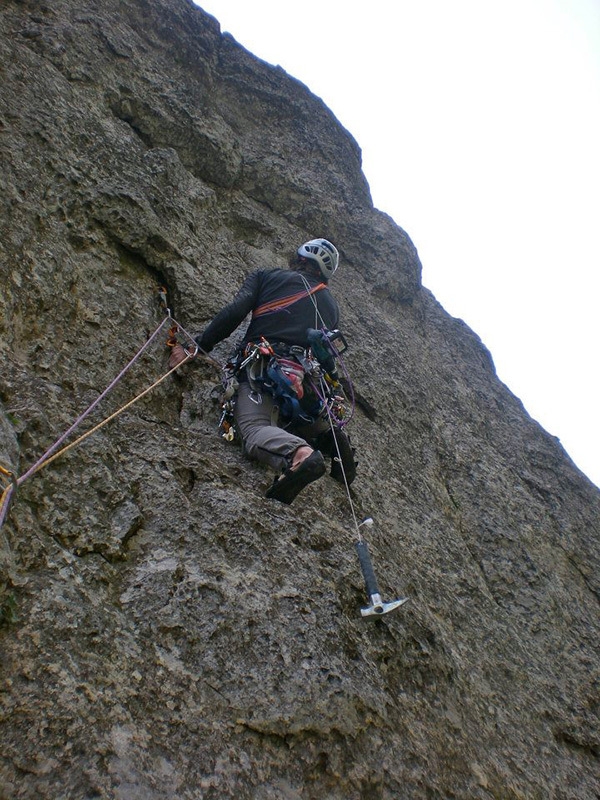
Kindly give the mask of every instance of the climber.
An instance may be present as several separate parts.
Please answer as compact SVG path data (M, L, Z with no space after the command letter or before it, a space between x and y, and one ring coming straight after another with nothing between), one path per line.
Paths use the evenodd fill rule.
M223 308L196 339L201 353L208 354L216 344L230 335L252 311L252 318L244 336L239 352L248 352L249 343L268 342L274 352L283 357L292 348L303 350L309 346L308 333L310 329L334 330L338 323L339 311L337 303L328 288L329 280L338 267L339 255L335 246L325 239L314 239L301 245L290 262L290 269L257 270L249 275L230 304ZM326 452L324 444L330 426L325 418L307 424L280 426L277 411L277 401L266 391L257 391L257 387L244 371L237 371L239 385L235 401L234 416L236 427L242 439L244 452L251 458L267 464L280 473L267 492L266 497L290 504L303 488L323 475L326 469L323 455L314 445L317 440ZM328 455L333 455L330 433ZM334 467L331 474L336 477Z

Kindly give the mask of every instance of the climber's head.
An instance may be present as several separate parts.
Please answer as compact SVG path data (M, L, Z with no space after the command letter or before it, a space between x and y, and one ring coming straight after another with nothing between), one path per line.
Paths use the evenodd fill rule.
M325 239L315 239L306 242L298 248L297 254L300 264L306 264L307 261L319 270L323 278L327 283L339 265L339 254L337 249L332 243Z

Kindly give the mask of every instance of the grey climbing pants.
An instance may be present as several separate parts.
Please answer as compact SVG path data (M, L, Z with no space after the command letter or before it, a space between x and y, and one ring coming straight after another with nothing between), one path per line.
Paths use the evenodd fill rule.
M270 465L277 471L282 471L290 466L292 454L300 447L308 445L306 440L300 436L277 426L278 413L271 396L265 393L259 393L252 391L249 384L245 382L240 384L235 405L234 416L238 431L242 438L244 451L248 457ZM328 426L326 421L320 420L311 425L305 425L296 430L309 437L315 436Z

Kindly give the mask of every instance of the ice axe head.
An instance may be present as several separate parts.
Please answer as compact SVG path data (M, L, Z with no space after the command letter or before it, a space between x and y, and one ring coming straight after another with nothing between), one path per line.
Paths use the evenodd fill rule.
M361 615L365 617L373 615L383 615L399 607L408 601L409 597L402 597L393 601L387 602L383 601L379 593L375 593L370 596L371 606L361 608Z

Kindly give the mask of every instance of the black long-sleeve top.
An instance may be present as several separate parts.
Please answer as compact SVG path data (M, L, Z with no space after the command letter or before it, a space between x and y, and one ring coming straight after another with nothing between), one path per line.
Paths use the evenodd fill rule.
M219 342L231 334L244 320L249 313L253 311L253 317L244 337L244 344L251 341L258 343L263 335L270 343L281 342L290 345L308 346L307 333L308 328L326 328L330 330L337 328L339 317L338 305L325 284L311 274L292 270L275 269L255 271L249 275L232 301L219 312L196 341L203 351L208 352Z

